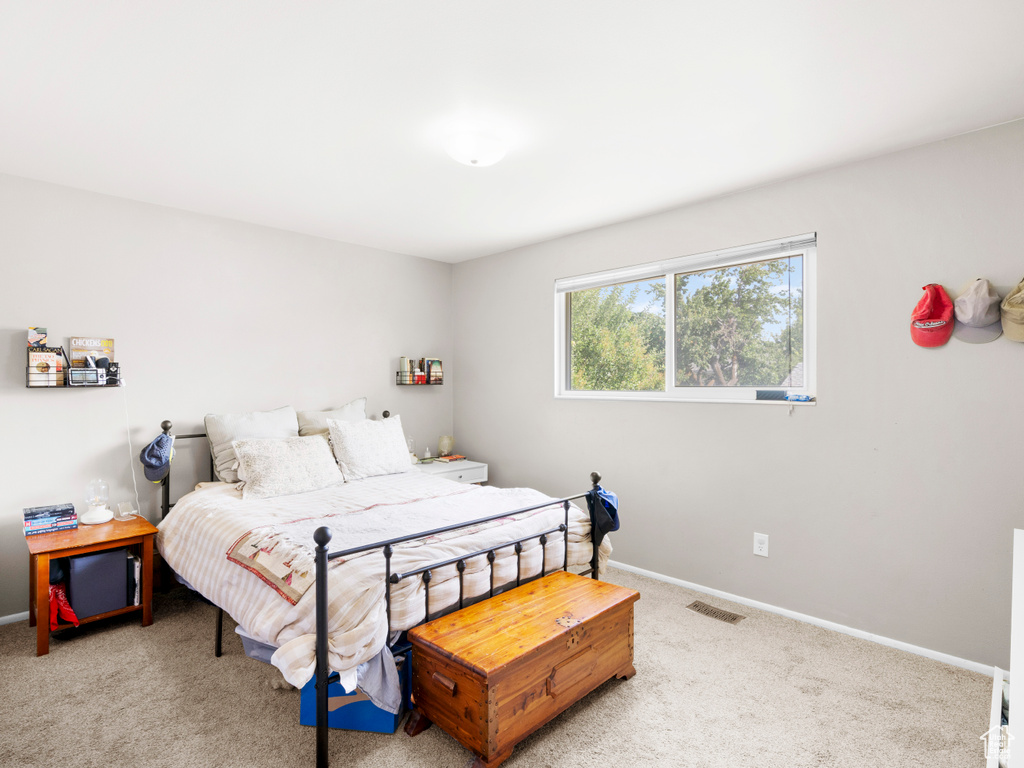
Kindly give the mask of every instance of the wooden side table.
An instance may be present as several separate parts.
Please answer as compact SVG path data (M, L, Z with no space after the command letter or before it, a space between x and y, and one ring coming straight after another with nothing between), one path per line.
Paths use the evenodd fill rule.
M29 625L37 627L37 656L48 654L49 647L49 586L50 559L85 554L105 550L134 547L137 553L141 550L141 567L140 604L111 611L80 619L81 624L135 611L142 611L142 626L152 625L153 540L158 530L144 518L135 517L125 521L114 520L98 525L81 525L76 529L26 536L26 542L30 555L30 608ZM70 623L60 623L59 629L70 627Z

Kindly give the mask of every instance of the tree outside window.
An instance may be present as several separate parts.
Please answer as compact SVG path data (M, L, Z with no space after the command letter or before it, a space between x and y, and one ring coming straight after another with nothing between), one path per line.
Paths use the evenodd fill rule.
M807 392L814 383L813 337L814 234L791 241L780 241L634 267L556 281L556 293L565 293L559 321L562 362L556 394L587 396L602 393L618 393L623 397L720 400L754 399L754 388ZM811 320L809 335L805 335L805 313Z
M605 391L648 391L663 390L665 386L665 280L621 284L570 293L570 325L571 389Z
M778 387L797 369L803 358L802 295L802 258L798 256L675 276L675 387L737 386Z

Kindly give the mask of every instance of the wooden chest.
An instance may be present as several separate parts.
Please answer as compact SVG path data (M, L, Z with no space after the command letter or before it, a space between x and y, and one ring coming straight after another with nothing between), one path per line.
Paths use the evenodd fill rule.
M633 604L640 594L633 590L560 571L408 631L413 650L412 691L416 713L406 731L414 735L433 721L478 756L474 765L492 768L507 758L517 743L611 677L633 677Z

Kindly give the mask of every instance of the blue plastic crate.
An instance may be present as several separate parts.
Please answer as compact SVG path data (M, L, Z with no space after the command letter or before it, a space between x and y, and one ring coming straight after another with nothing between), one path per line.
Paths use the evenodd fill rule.
M408 707L408 694L410 686L409 663L407 656L400 656L396 659L403 696L403 704L398 714L393 714L379 708L359 689L347 694L339 682L331 684L328 689L328 728L384 733L395 733ZM316 726L316 689L314 676L301 690L300 705L300 725Z

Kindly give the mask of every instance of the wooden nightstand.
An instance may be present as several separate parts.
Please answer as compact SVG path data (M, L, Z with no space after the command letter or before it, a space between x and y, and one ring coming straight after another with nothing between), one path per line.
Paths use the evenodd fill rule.
M153 542L157 529L144 518L135 517L127 521L112 521L96 525L80 524L77 529L27 536L26 541L30 554L30 626L37 626L37 656L47 654L49 649L49 584L51 559L114 549L133 547L141 557L140 604L119 609L80 619L81 624L135 611L142 611L142 626L152 625L152 598ZM61 623L58 628L63 629L73 625Z
M461 460L453 462L441 462L435 461L425 464L421 463L414 465L417 469L423 472L467 484L481 484L488 481L488 464L467 460Z

